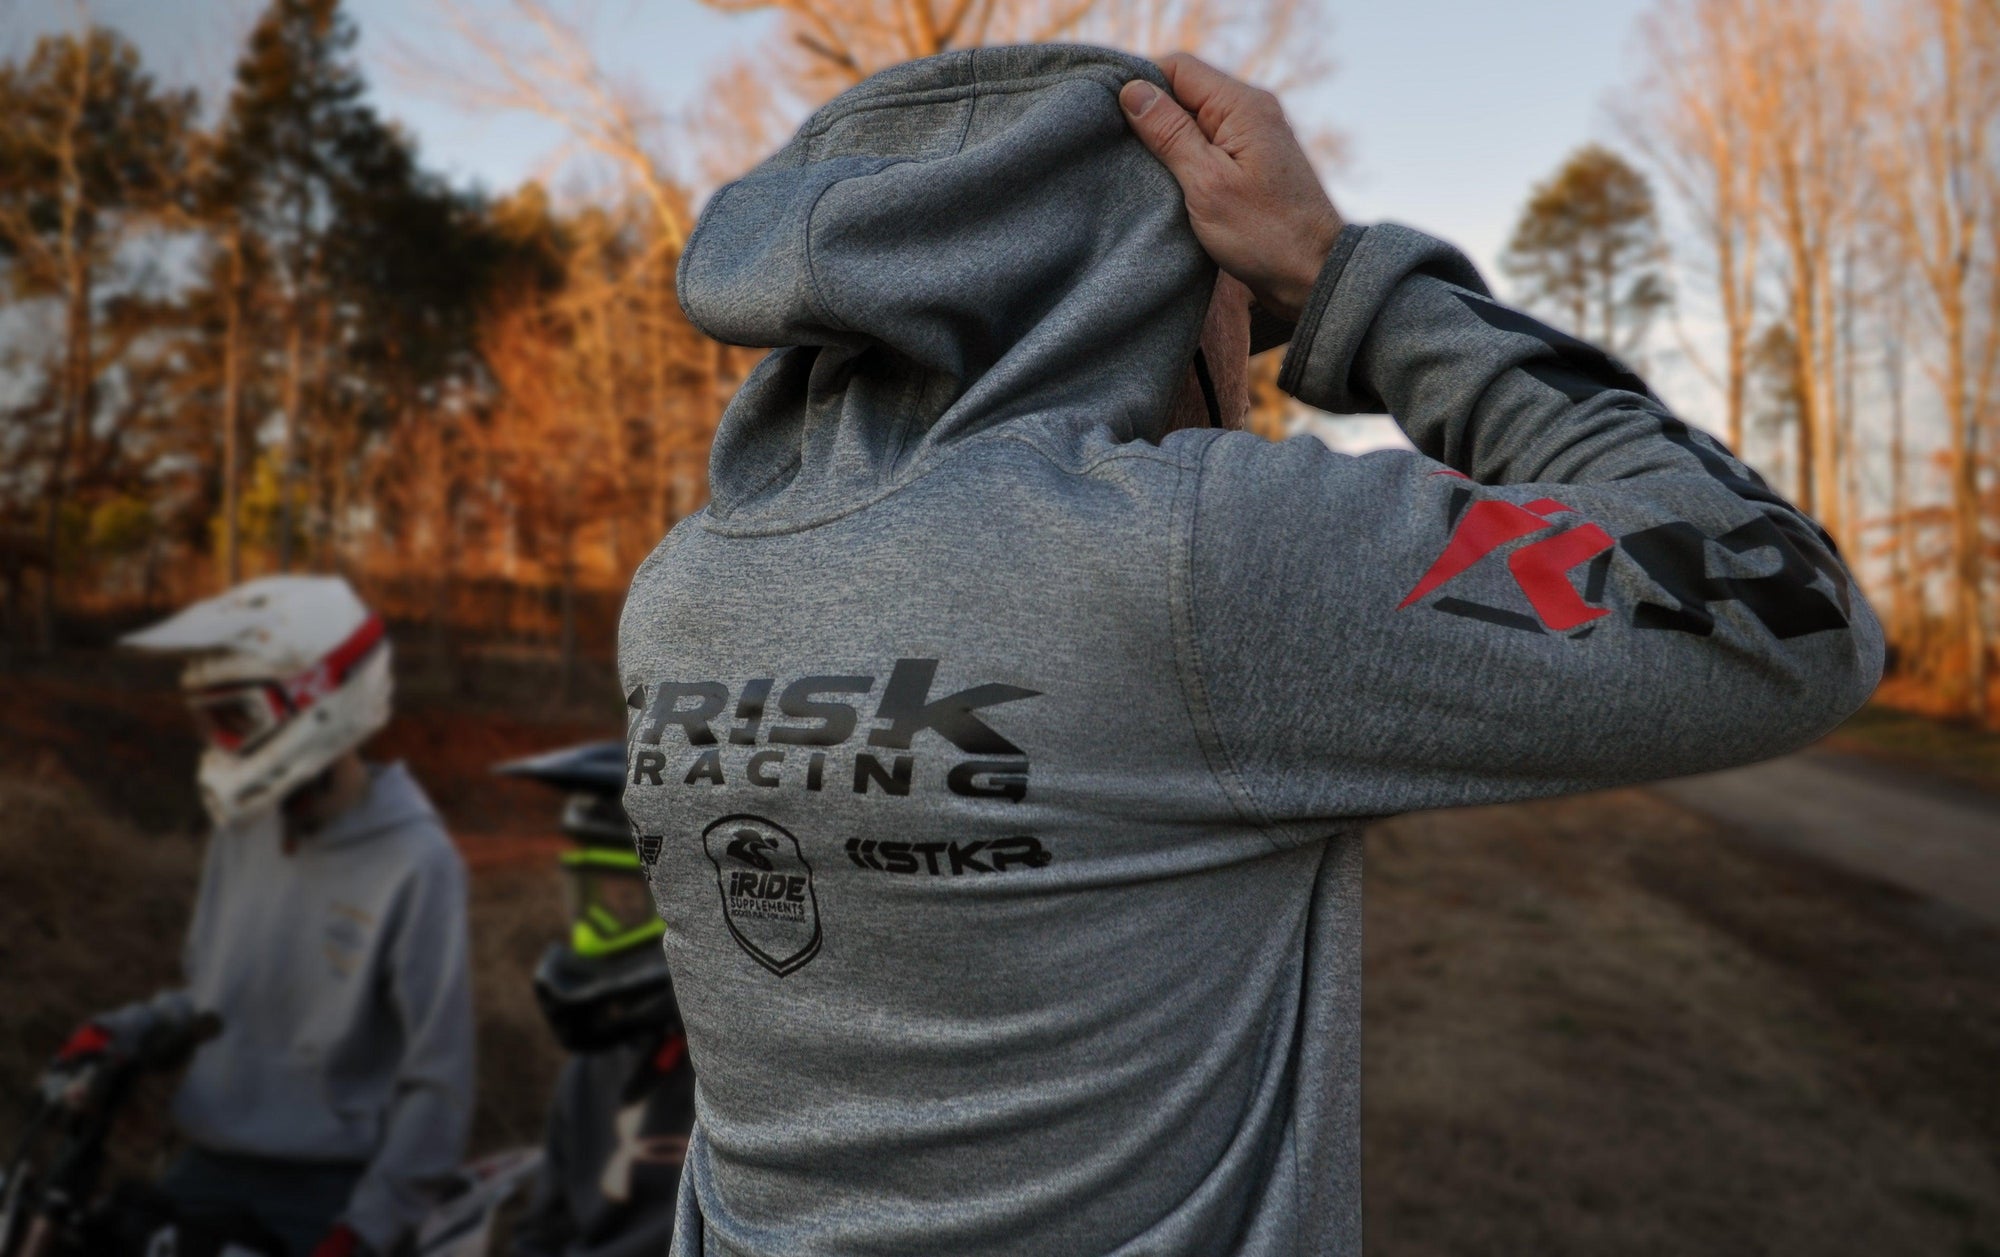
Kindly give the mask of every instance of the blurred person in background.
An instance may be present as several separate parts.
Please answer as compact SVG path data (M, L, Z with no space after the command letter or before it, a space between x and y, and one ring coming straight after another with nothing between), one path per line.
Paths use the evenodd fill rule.
M527 1211L513 1231L512 1257L664 1257L671 1244L678 1181L694 1114L694 1078L660 939L665 927L658 917L619 797L623 782L624 746L608 741L504 763L497 771L571 791L563 810L562 831L577 845L560 857L571 913L570 936L547 947L534 976L536 996L551 1031L570 1056L559 1077L545 1137L544 1155Z
M1526 799L1726 767L1796 750L1861 706L1880 676L1880 628L1823 531L1608 354L1498 302L1460 251L1407 227L1343 223L1272 98L1185 56L1156 65L1104 49L1045 46L964 51L884 70L821 108L780 152L709 200L678 264L679 297L694 324L724 341L772 348L731 402L714 438L709 505L678 524L636 574L621 620L619 662L628 711L626 806L649 862L700 1095L680 1195L675 1253L1361 1254L1360 1093L1363 829L1373 819L1410 810ZM1394 415L1416 448L1353 458L1306 437L1274 443L1243 431L1249 351L1289 340L1280 387L1323 410Z
M429 1182L458 1166L472 1118L474 1068L465 871L434 808L403 764L367 764L357 749L391 718L391 659L382 621L336 576L277 576L250 581L121 640L130 649L186 657L182 688L206 743L198 768L202 799L214 823L183 958L186 986L95 1018L77 1031L58 1057L72 1063L124 1051L164 1025L214 1013L222 1028L194 1057L171 1105L174 1124L186 1142L158 1186L186 1218L252 1216L285 1242L294 1257L392 1254L430 1207Z

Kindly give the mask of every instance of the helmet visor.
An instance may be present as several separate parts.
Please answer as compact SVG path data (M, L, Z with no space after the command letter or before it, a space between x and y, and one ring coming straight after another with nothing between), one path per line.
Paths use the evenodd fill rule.
M191 694L188 701L197 729L207 742L224 751L236 754L243 753L273 733L290 715L279 686L271 683L247 683L208 688Z
M664 932L649 886L635 854L595 848L566 852L562 858L571 918L571 947L580 956L599 958L656 938Z

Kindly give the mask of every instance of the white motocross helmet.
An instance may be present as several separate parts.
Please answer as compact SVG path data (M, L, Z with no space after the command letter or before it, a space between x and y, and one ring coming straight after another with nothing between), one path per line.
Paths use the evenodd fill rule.
M181 684L207 743L197 772L205 805L217 826L226 826L268 811L387 723L391 705L390 649L380 617L371 613L344 579L334 576L272 576L246 582L218 596L191 605L165 621L122 638L121 645L148 652L189 656Z

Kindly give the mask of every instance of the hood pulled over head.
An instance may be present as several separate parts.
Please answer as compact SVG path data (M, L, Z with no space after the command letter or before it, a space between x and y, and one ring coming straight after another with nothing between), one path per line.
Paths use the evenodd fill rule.
M878 497L923 469L947 445L1011 420L1108 429L1119 439L1156 439L1199 335L1215 272L1190 229L1177 183L1127 128L1116 92L1134 77L1167 86L1152 63L1098 47L1042 46L972 49L905 64L875 75L818 110L783 149L711 199L679 263L680 303L696 326L726 343L775 348L746 381L720 423L711 463L711 518L750 527L798 525Z

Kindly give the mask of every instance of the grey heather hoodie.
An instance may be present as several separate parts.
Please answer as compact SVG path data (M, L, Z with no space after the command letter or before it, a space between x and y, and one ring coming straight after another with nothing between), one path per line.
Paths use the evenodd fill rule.
M197 1051L172 1104L175 1124L192 1144L217 1152L292 1161L366 1163L343 1219L382 1253L428 1212L427 1182L458 1167L472 1118L474 1060L464 869L428 799L401 762L372 769L368 796L288 852L276 811L212 835L182 961L188 985L103 1019L119 1039L142 1032L148 1019L219 1013L223 1032Z
M1318 444L1207 430L1161 433L1198 333L1213 272L1187 227L1177 185L1126 129L1114 93L1153 66L1099 49L1037 48L961 52L880 73L821 109L780 153L711 201L680 264L680 299L694 322L725 340L774 347L727 410L714 447L711 506L677 526L635 576L620 632L629 717L627 806L651 872L699 1085L676 1254L1359 1254L1360 828L1404 810L1521 799L1718 768L1785 752L1817 738L1865 700L1880 671L1880 631L1822 532L1611 358L1498 303L1455 249L1399 226L1347 230L1292 338L1282 382L1299 399L1332 411L1389 410L1421 450L1347 458Z

